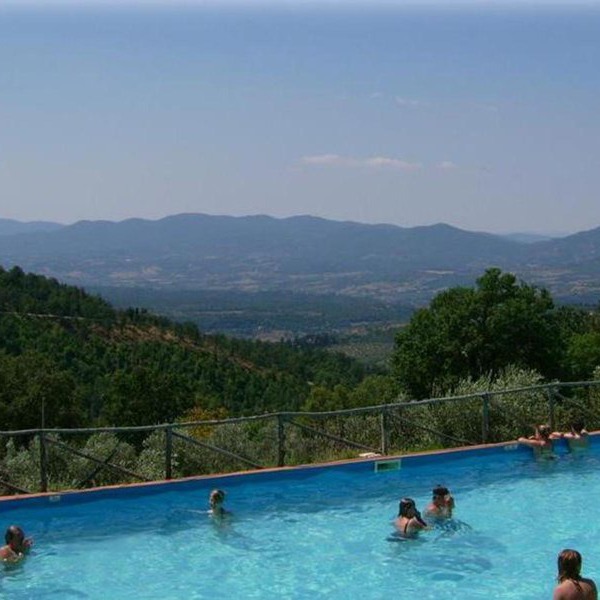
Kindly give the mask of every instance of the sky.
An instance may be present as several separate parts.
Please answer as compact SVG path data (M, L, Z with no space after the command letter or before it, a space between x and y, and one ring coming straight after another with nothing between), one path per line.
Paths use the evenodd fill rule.
M85 219L118 221L133 217L153 219L184 212L237 215L267 214L277 217L308 214L330 219L415 226L444 222L470 231L568 233L600 227L600 1L584 3L426 0L417 6L407 1L309 0L188 2L71 0L41 2L0 0L0 218L71 223Z

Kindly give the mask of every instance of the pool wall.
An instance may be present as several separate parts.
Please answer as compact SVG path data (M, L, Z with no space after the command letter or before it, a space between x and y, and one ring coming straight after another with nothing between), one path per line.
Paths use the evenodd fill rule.
M18 508L85 503L103 499L114 498L124 499L175 491L187 491L201 489L208 487L230 487L239 483L248 483L254 481L264 482L272 480L305 479L328 469L337 469L356 473L393 471L418 468L435 463L453 462L469 458L499 456L508 452L526 454L532 450L513 441L496 444L462 447L444 450L398 455L390 455L297 466L246 471L215 475L204 475L178 479L91 488L84 490L72 490L22 495L0 496L0 511ZM568 453L567 440L561 439L554 442L555 451L558 455ZM590 444L595 445L600 444L600 431L590 433Z

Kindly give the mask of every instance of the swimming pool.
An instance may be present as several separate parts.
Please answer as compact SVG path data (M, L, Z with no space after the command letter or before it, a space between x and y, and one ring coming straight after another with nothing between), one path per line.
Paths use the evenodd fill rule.
M0 596L13 598L100 599L332 598L481 599L490 597L523 600L549 598L554 584L556 555L563 547L574 547L584 555L584 572L592 577L600 575L599 524L593 517L600 492L600 446L596 443L586 452L570 455L561 450L556 461L534 461L529 450L504 447L401 460L400 468L376 473L371 462L179 483L159 487L101 493L101 500L90 494L1 503L2 527L14 522L22 525L35 539L35 549L23 564L2 570ZM413 496L421 509L429 499L431 488L438 483L449 485L457 501L456 519L469 524L454 531L432 530L416 541L388 542L400 495ZM208 492L217 485L228 491L226 504L235 514L229 523L219 527L206 514Z

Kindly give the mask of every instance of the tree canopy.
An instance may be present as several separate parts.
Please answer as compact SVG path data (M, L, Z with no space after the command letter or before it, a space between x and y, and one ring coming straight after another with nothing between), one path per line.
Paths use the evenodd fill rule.
M3 429L28 429L42 426L55 427L110 425L140 425L175 421L197 409L235 416L282 410L299 410L310 393L312 385L332 390L339 385L353 387L365 377L366 371L360 363L346 356L315 348L202 335L192 323L179 324L138 309L116 310L105 301L82 290L38 275L28 274L16 267L9 270L0 269L0 413Z
M432 301L429 307L416 311L408 325L398 333L393 358L393 371L403 388L414 397L421 398L431 396L436 389L451 390L463 377L476 379L489 374L493 375L510 365L534 369L547 378L560 376L566 346L564 320L564 313L557 309L548 291L516 280L516 276L491 267L478 279L474 288L456 287L440 293Z

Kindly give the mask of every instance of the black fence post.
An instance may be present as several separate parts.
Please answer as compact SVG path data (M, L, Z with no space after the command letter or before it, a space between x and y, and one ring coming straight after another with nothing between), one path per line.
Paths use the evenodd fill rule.
M482 443L485 444L488 442L489 434L489 415L490 393L482 394Z
M381 445L381 454L387 455L389 450L389 419L387 406L383 408L380 414Z
M172 465L173 443L173 429L170 425L165 428L165 479L168 480L172 479Z
M285 419L283 415L279 414L277 416L277 424L278 446L277 466L281 467L285 466L285 448L286 440L285 423Z
M39 434L40 456L40 492L48 492L48 483L47 460L48 458L47 453L47 449L45 435L44 431L40 429Z

